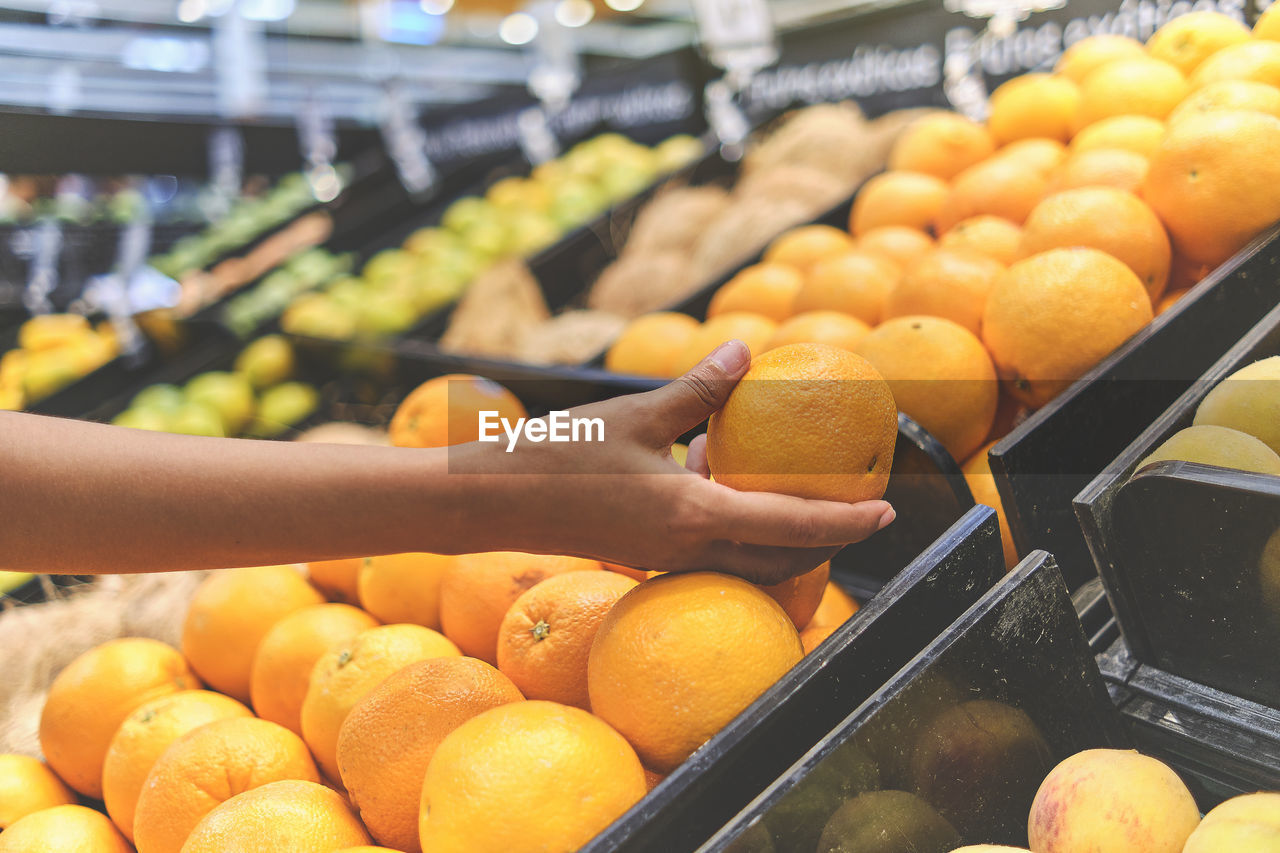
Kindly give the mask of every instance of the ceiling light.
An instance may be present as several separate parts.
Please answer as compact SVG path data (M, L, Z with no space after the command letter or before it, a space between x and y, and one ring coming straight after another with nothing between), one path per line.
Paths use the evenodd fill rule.
M502 40L513 45L520 45L527 44L535 38L538 32L538 24L536 19L528 13L518 12L505 17L499 27L499 35Z
M436 15L443 15L449 12L454 6L454 0L420 0L420 6L423 11L429 14Z
M177 8L177 17L181 22L189 24L197 22L206 14L207 10L205 0L181 0Z
M636 10L643 4L643 0L605 0L606 5L615 11L624 12L631 12Z
M554 15L556 21L563 26L571 28L581 27L591 21L595 13L594 5L589 0L559 0L555 8Z

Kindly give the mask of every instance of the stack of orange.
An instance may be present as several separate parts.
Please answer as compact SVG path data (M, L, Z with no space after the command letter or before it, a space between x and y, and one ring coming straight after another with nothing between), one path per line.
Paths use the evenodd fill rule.
M965 467L975 492L999 507L988 469L972 460L1026 412L1042 406L1176 301L1201 278L1280 216L1280 22L1280 11L1268 10L1252 32L1228 15L1197 11L1174 18L1143 43L1113 35L1087 37L1066 50L1053 73L1026 74L994 91L985 124L943 111L920 118L901 134L889 155L889 170L865 183L854 201L847 231L824 225L804 226L783 235L766 251L762 263L746 268L713 295L706 322L696 330L682 317L683 357L664 362L647 355L639 334L629 336L627 368L652 375L675 376L730 336L744 340L755 353L798 342L826 343L862 354L888 379L901 410L934 434ZM1007 560L1017 559L1006 534Z

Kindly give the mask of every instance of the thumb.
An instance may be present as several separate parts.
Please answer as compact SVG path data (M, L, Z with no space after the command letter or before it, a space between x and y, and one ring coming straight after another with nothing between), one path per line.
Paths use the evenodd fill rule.
M697 426L725 404L734 388L750 366L751 352L741 340L734 339L722 344L687 373L654 392L654 417L663 441L672 441Z

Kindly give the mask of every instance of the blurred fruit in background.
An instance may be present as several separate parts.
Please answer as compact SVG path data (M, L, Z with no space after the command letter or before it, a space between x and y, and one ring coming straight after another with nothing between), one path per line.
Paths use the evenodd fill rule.
M18 330L17 347L0 356L0 410L18 410L38 402L108 362L118 354L118 344L114 328L105 320L95 325L79 314L44 314L28 319Z

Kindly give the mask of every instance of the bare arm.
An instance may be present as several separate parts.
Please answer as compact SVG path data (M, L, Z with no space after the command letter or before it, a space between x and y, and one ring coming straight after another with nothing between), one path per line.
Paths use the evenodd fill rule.
M574 413L605 420L603 443L525 444L508 454L500 443L425 450L269 442L179 436L21 414L0 413L0 568L51 573L120 573L270 564L410 551L453 553L498 550L568 553L661 570L721 569L762 581L780 580L816 565L847 543L860 540L892 520L892 511L883 500L851 505L729 490L678 466L670 456L670 443L721 405L746 369L746 347L730 343L683 378L660 390L584 407ZM705 457L697 444L689 465L705 476Z

